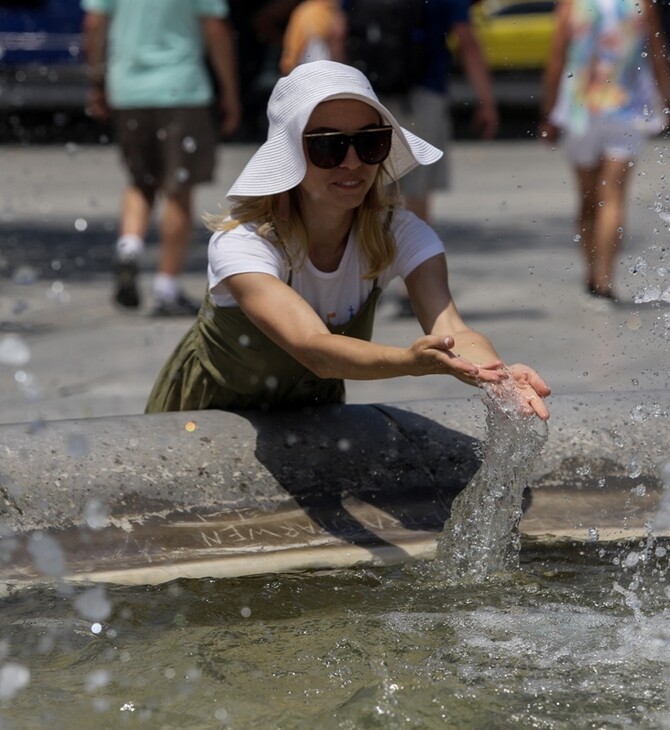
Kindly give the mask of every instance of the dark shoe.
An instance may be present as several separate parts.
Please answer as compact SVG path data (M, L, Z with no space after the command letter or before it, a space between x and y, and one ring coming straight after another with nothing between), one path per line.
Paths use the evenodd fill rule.
M114 301L121 306L127 308L138 308L140 305L140 298L137 283L138 268L136 261L117 262L115 269L115 286Z
M177 317L196 316L200 308L199 304L191 300L182 293L174 300L157 299L151 314L154 317Z

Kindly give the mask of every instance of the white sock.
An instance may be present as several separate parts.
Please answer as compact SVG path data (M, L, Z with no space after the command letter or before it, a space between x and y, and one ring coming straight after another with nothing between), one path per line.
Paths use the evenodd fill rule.
M181 287L179 281L179 277L170 275L163 273L157 273L153 282L153 291L156 299L166 301L172 302L176 300L181 292Z
M123 262L133 261L139 258L144 253L144 241L136 235L132 234L124 234L117 239L116 248L116 255L119 260Z

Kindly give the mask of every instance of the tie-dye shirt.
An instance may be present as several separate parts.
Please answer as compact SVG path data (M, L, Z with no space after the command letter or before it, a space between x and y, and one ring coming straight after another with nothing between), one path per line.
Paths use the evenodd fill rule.
M653 80L647 46L648 30L641 8L636 0L573 0L570 31L571 37L557 103L550 117L553 123L576 134L584 134L593 118L615 119L639 126L651 134L659 132L663 126L658 99Z

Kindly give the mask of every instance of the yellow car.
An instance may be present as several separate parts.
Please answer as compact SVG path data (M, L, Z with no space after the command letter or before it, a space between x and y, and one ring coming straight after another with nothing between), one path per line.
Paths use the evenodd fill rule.
M554 24L555 0L482 0L473 5L471 13L472 25L482 45L489 69L493 71L526 71L543 69L549 59L550 47ZM450 46L458 58L457 45L450 39Z

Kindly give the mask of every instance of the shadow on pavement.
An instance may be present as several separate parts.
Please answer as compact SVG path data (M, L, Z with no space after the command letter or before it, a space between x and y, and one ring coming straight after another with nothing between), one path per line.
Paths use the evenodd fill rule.
M31 283L29 279L85 280L97 275L107 275L112 271L114 247L116 236L116 219L87 225L85 231L76 231L74 222L32 223L24 222L6 223L0 227L0 278L11 278L17 283ZM193 243L186 266L186 273L200 273L206 271L208 232L204 227L198 227L193 233ZM147 250L143 262L143 267L154 269L158 250L158 231L151 229L147 238Z

